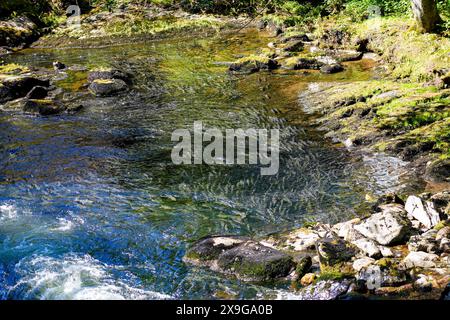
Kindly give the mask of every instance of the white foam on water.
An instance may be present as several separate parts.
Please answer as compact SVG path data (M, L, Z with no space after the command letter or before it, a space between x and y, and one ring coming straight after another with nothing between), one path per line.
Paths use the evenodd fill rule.
M56 258L44 256L33 256L30 258L25 258L16 265L15 270L22 277L14 286L9 289L10 294L14 294L16 291L26 295L22 298L37 299L66 300L126 300L131 299L135 300L152 299L172 299L169 295L134 287L126 283L119 279L115 279L108 271L111 267L95 259L88 255L80 256L69 254L61 258Z
M9 220L17 218L18 214L17 209L14 205L8 204L2 204L4 205L0 205L0 221L5 220Z

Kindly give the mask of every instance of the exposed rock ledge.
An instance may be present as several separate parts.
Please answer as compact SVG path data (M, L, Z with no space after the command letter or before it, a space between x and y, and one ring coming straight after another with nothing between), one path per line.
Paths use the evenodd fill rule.
M397 195L388 195L381 198L374 207L374 212L368 217L358 218L333 225L319 223L311 227L298 229L281 234L273 235L257 241L246 237L230 236L212 236L201 239L188 250L184 258L186 263L209 268L227 275L235 276L241 280L263 282L277 280L291 281L300 298L317 300L359 297L368 298L379 296L406 299L449 299L450 269L450 191L444 191L433 195L429 194L408 197L405 204Z

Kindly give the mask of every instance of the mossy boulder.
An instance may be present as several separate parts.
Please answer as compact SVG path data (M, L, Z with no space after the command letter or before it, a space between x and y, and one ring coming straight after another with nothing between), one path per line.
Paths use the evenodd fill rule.
M225 273L232 274L243 280L250 281L267 281L288 276L295 269L295 264L290 256L275 249L263 245L257 242L252 241L248 241L227 251L220 255L217 261L217 266L219 270Z
M36 39L38 35L38 28L36 24L27 17L19 17L4 21L0 21L0 46L13 47L22 47Z
M325 265L327 266L334 265L338 263L348 261L358 253L358 249L354 246L344 240L337 238L326 238L318 241L317 246L317 251L321 265Z
M294 57L285 60L282 66L284 69L293 70L299 70L303 69L310 70L320 70L324 65L325 64L321 62L316 59L312 58Z
M128 86L123 80L117 79L96 79L88 87L90 92L97 96L101 97L112 96L121 92L128 90Z
M43 80L36 78L28 76L11 76L13 77L8 77L3 80L0 85L0 103L2 103L19 98L24 97L31 91L34 87L39 86L46 88L50 86L49 80Z
M265 70L273 70L279 67L278 63L276 60L269 58L265 56L256 56L252 55L247 57L242 58L236 61L229 66L229 71L240 73L251 73L260 71Z
M89 82L93 82L96 80L108 79L109 80L114 79L118 79L123 81L128 84L132 84L131 83L132 76L128 73L117 69L109 69L105 68L107 69L102 69L94 70L90 71L87 78Z

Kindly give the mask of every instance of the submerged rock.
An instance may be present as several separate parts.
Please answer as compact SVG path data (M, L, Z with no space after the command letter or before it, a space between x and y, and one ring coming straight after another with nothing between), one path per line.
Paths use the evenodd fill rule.
M89 91L93 93L94 95L103 97L106 96L110 96L115 94L121 92L128 90L128 86L127 85L123 80L117 79L97 79L92 82L89 86Z
M390 245L404 241L411 228L411 223L406 217L406 213L401 205L395 204L381 205L382 212L376 213L364 221L360 224L355 225L355 229L366 237L376 241L380 244L385 245Z
M26 113L37 114L46 116L47 115L53 115L58 114L66 110L65 109L65 108L59 104L51 100L40 100L26 99L23 104L23 111Z
M218 270L227 273L232 274L243 280L250 281L265 281L285 277L289 275L293 270L295 265L291 257L275 249L264 246L256 242L249 241L224 252L220 255L217 261Z
M257 72L263 70L272 70L278 68L278 61L269 58L259 57L245 57L233 63L229 67L229 71L243 73L250 73Z

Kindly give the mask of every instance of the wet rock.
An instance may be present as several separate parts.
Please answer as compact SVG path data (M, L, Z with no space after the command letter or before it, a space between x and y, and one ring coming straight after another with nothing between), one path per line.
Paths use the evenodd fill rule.
M427 165L425 172L425 178L433 182L449 182L450 180L450 174L449 176L450 168L450 159L441 159L434 161Z
M344 70L343 66L339 64L333 64L329 65L326 65L320 68L320 72L326 74L331 74L340 72Z
M303 286L307 286L313 283L317 277L316 274L312 273L306 273L300 280L300 284Z
M117 69L107 69L103 70L94 70L90 72L89 73L87 78L89 82L93 82L96 80L112 80L114 79L121 80L127 84L131 84L131 75L127 73Z
M42 80L37 78L26 76L15 76L4 79L0 85L0 103L2 103L19 98L24 97L36 86L41 86L47 88L50 84L48 80Z
M438 261L439 257L435 254L428 253L420 251L416 252L410 252L405 258L402 262L403 267L407 269L414 268L414 267L425 268L432 268L436 267L436 262Z
M23 107L23 111L26 113L37 114L45 116L51 115L55 115L65 111L65 108L59 104L51 100L36 100L28 99L24 101Z
M275 69L279 66L277 61L272 59L244 59L244 60L233 63L229 66L229 71L243 73L250 73L257 72L263 70L271 70Z
M341 281L325 280L319 281L304 288L299 291L299 295L301 300L334 300L343 295L348 291L349 287L352 282L349 280L345 279Z
M357 254L357 250L354 246L347 242L338 238L333 239L325 239L318 241L317 246L317 252L319 256L320 263L324 265L333 265L340 262L348 261Z
M207 237L200 240L189 249L185 255L184 260L191 263L198 264L204 262L210 262L218 259L219 255L226 251L231 249L241 244L245 241L248 241L248 238L243 237L221 236L215 236L211 237Z
M26 98L31 99L43 99L47 96L48 92L48 88L41 86L35 86L26 96Z
M285 277L290 274L296 266L291 257L275 249L264 246L256 242L251 241L247 241L238 246L226 251L220 255L217 261L217 266L218 270L227 273L232 274L243 280L250 281L265 281Z
M56 70L61 70L66 69L66 65L61 62L57 61L56 61L54 62L53 63L53 68Z
M402 242L408 234L411 228L411 223L406 217L406 213L401 205L396 204L381 205L380 207L382 211L373 215L359 224L355 225L355 229L366 237L370 239L374 240L383 245L389 245Z
M307 256L302 258L297 262L296 271L296 275L297 279L301 279L311 268L312 264L312 260L310 256Z
M99 80L94 80L89 86L89 91L95 95L104 97L105 96L111 96L118 93L128 90L128 86L127 85L123 80L117 79L97 79Z
M419 221L427 228L431 228L435 226L440 221L440 217L438 212L434 208L433 202L428 201L422 202L422 199L416 196L408 196L405 206L405 209L408 213L408 215L413 217Z
M385 257L393 257L394 255L394 254L390 248L388 247L382 246L378 246L378 247L380 250L382 256Z

